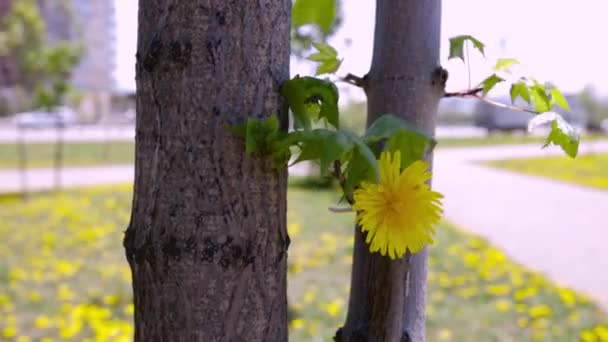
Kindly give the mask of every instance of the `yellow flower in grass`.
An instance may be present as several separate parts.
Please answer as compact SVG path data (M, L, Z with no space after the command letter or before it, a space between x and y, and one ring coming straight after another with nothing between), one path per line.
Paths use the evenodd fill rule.
M357 222L367 234L366 242L370 245L370 252L378 251L383 255L387 255L392 259L401 258L408 250L412 253L417 253L428 243L433 243L432 236L434 232L433 226L439 222L442 212L440 199L443 197L440 193L432 191L425 182L432 176L427 170L429 165L422 161L416 161L402 171L400 170L401 160L400 152L396 151L391 157L391 152L383 152L379 159L380 180L378 184L364 182L361 187L354 192L354 202L353 209L357 211Z

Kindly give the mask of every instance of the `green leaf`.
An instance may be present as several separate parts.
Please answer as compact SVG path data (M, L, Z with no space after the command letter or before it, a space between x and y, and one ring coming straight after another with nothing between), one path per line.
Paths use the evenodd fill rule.
M287 134L281 131L278 118L274 113L265 119L249 118L245 124L229 126L226 127L227 131L241 138L245 141L246 153L250 155L254 154L271 155L274 169L278 169L285 168L291 156L290 146L287 141Z
M301 77L297 76L286 82L281 88L281 94L287 101L294 117L294 124L296 128L311 129L311 120L319 120L324 118L332 125L336 128L339 128L339 114L338 103L339 95L337 87L330 81L320 79L312 77Z
M505 81L504 79L500 77L495 74L492 74L492 75L486 78L481 84L483 87L483 93L484 97L488 93L499 83Z
M474 47L481 52L481 54L485 56L484 50L485 46L482 42L470 35L460 35L462 36L457 36L450 39L450 46L449 59L456 58L461 58L464 62L464 45L467 40L472 42Z
M546 91L544 86L540 84L536 84L528 88L531 94L532 102L536 111L540 113L549 112L551 109L551 101L547 95Z
M413 131L402 130L397 132L388 139L385 150L394 152L395 151L400 151L401 155L401 168L403 169L407 167L415 161L423 159L429 144L428 138Z
M509 58L505 58L503 59L498 59L496 65L494 66L494 70L499 71L497 70L507 69L516 64L519 64L519 61L517 59Z
M510 90L510 94L513 105L514 104L517 98L520 97L525 101L530 104L530 94L528 88L528 86L523 82L518 82L513 84L512 83Z
M360 142L356 142L355 146L352 152L352 156L348 163L345 174L346 174L344 187L345 193L350 194L362 182L378 182L380 174L377 161L375 155L367 145L359 141Z
M552 104L556 105L562 108L567 111L570 111L571 109L568 102L561 92L558 88L553 88L551 91L551 100Z
M279 127L278 118L274 114L265 119L249 118L246 125L246 135L245 137L246 153L250 155L256 153L272 153L272 142L277 138L277 134L279 131ZM235 131L239 132L239 129L235 127Z
M533 131L535 128L550 122L551 124L551 130L544 147L551 145L559 145L565 153L572 158L575 158L577 154L580 141L580 136L572 126L559 114L555 112L546 112L536 116L529 121L528 126L528 131Z
M327 74L331 74L335 73L340 67L342 62L343 61L336 59L332 60L329 60L322 63L317 67L316 71L316 75Z
M247 124L242 124L240 125L234 125L226 126L225 129L236 136L241 138L245 141L247 134Z
M343 159L347 154L351 152L355 145L355 135L342 130L336 131L324 129L314 129L316 130L300 131L293 132L289 134L290 144L299 146L301 151L297 159L293 164L308 160L319 160L322 173L326 173L330 165L333 161Z
M328 58L335 58L339 55L336 49L330 45L325 43L313 43L313 46L318 50L320 54L327 57Z
M433 147L436 143L434 139L411 125L406 121L398 117L391 114L385 114L372 123L364 136L364 141L368 143L376 142L380 140L389 138L398 132L403 131L412 132L426 139Z
M296 0L292 8L292 24L296 29L303 25L312 24L316 25L325 33L329 32L336 18L336 0Z
M313 54L308 57L309 60L320 63L317 68L316 75L324 74L329 73L335 73L339 68L342 62L342 61L337 58L337 52L334 48L329 45L322 43L313 43L314 47L319 51Z

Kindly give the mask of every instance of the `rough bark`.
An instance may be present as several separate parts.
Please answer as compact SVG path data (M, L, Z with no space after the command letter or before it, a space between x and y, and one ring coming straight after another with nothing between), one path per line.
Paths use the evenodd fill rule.
M365 80L365 89L368 99L368 125L384 114L391 113L399 116L433 136L438 103L442 96L446 76L439 65L441 0L377 0L375 37L372 66ZM376 254L370 254L362 231L357 227L355 231L354 259L348 312L345 326L339 330L337 341L425 341L425 321L427 258L426 249L417 254L394 261ZM427 156L429 162L433 156Z
M248 116L263 117L273 112L285 116L286 112L279 96L279 87L289 76L290 0L216 0L196 1L140 0L137 65L136 169L132 215L124 240L126 255L132 269L135 310L135 341L283 341L287 340L286 255L288 240L286 232L286 172L273 171L267 158L245 156L243 142L226 131L225 126L244 123Z

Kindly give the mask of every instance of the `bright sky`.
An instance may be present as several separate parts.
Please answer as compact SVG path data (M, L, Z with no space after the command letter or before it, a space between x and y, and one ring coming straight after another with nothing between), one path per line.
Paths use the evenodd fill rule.
M442 65L451 73L447 90L458 90L468 87L467 69L459 59L447 62L448 38L462 34L471 34L486 43L486 60L477 56L476 51L470 50L472 65L472 82L477 84L499 57L510 57L520 59L526 74L542 81L552 81L565 92L577 92L590 83L603 95L608 95L608 47L606 43L608 0L596 0L443 0L442 39ZM344 60L340 73L352 73L362 75L367 72L371 61L373 38L374 0L356 1L357 5L348 5L354 1L345 0L343 25L331 42L339 51ZM117 63L116 78L119 89L130 90L135 89L134 70L136 44L137 0L115 0L117 13ZM305 73L309 71L308 67L292 63L292 73ZM347 48L344 41L348 39L352 42Z

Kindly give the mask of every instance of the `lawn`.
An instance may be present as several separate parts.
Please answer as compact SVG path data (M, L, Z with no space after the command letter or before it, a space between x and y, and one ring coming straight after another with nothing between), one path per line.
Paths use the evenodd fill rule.
M69 340L78 341L129 341L132 333L131 323L133 312L129 269L121 245L122 235L128 221L131 196L130 186L65 191L59 195L45 194L36 196L26 203L10 198L0 202L0 341L28 341L17 337L28 336L33 341ZM586 298L568 289L557 286L540 275L527 270L511 261L504 254L481 239L444 224L438 231L437 243L430 250L429 293L427 317L428 341L608 341L608 317ZM289 193L289 229L292 239L289 256L290 341L328 341L343 321L348 297L353 214L331 214L326 207L335 203L337 192L328 190L313 191L292 186Z
M130 164L134 162L134 142L110 142L104 143L92 142L90 143L69 143L64 145L64 166L91 166L121 164ZM441 138L436 148L468 147L513 144L535 143L541 145L546 138L535 136L526 136L514 134L495 134L490 136L484 137ZM53 167L55 145L46 143L27 143L27 168ZM0 169L13 168L19 168L18 146L14 144L0 144ZM583 141L591 141L601 139L608 139L608 136L595 134L583 137Z
M65 166L88 166L118 164L130 164L134 162L134 144L131 142L110 142L106 143L92 142L90 143L71 143L65 144L63 150ZM55 144L39 143L26 143L27 168L53 167L55 148ZM19 162L18 145L14 144L0 144L0 168L19 168Z
M589 154L579 156L574 160L564 156L556 157L552 157L503 160L486 162L484 164L509 170L524 173L546 177L581 185L593 187L601 189L608 189L608 154Z

